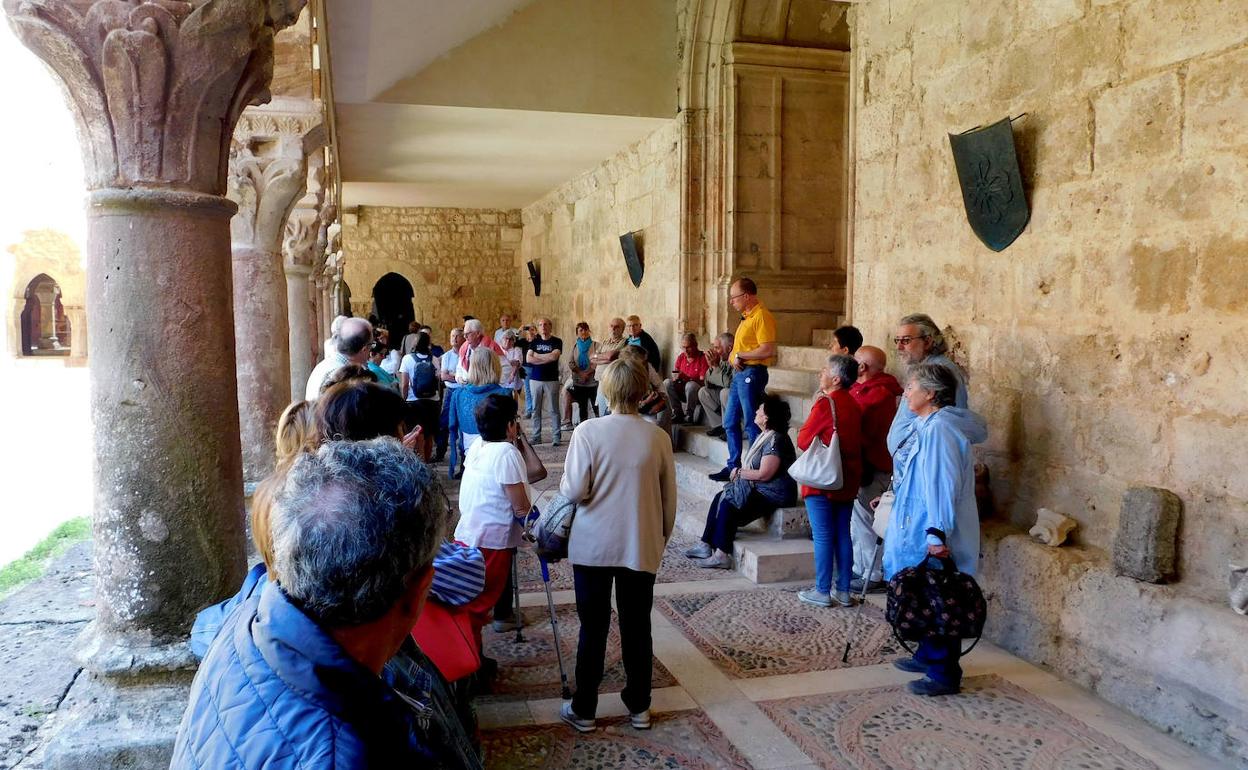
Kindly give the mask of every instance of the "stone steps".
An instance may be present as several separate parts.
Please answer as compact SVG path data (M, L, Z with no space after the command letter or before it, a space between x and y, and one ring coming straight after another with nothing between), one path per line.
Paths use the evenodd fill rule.
M814 578L813 548L804 506L781 508L767 520L760 520L742 528L735 543L734 554L737 569L745 577L756 583L787 582ZM710 501L722 488L722 483L710 480L707 476L723 467L723 459L711 460L693 453L689 449L717 453L726 458L727 451L723 441L705 436L705 428L678 426L678 441L685 450L676 454L677 483L680 494L676 527L695 537L701 537Z
M818 371L822 364L814 369L778 366L768 368L768 381L767 390L771 390L810 395L814 393L819 387L819 375Z
M777 367L789 369L804 369L817 373L824 366L829 354L827 347L781 345L777 347Z

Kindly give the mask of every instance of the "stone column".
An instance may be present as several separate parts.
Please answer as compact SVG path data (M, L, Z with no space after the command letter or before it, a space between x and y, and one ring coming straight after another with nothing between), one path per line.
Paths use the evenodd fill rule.
M61 346L57 335L55 305L59 291L54 284L44 282L33 291L38 300L40 313L39 337L35 344L40 350L59 350Z
M306 383L314 366L312 349L309 338L312 331L312 310L310 289L312 269L311 265L295 264L287 264L285 268L290 332L290 401L301 400L305 394Z
M95 443L93 532L97 615L79 639L78 657L85 668L61 707L68 712L43 761L48 768L154 767L167 762L195 663L185 642L196 611L235 592L245 571L241 467L235 373L229 223L237 207L225 197L226 147L244 104L267 98L275 30L293 23L304 0L214 0L194 3L147 0L2 0L15 34L61 77L79 125L89 197L86 306L92 330L89 340L92 421Z
M84 308L80 306L66 306L64 310L70 321L71 338L70 345L70 360L81 362L87 359L87 346L88 332L87 315Z
M233 306L237 344L237 377L244 477L247 482L257 482L271 471L274 464L274 431L278 417L289 401L291 385L287 284L283 266L282 239L291 210L305 191L308 145L320 145L321 112L310 105L307 111L289 112L252 108L245 112L234 135L229 163L229 197L239 204L238 214L231 220L233 278Z

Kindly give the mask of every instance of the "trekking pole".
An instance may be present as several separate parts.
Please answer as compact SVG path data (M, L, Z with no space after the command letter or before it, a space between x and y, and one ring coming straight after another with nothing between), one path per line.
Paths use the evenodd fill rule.
M513 585L513 615L515 623L515 636L513 643L519 644L525 641L522 630L523 626L523 621L520 606L520 590L518 580L518 565L519 547L513 557L511 568Z
M853 639L857 632L870 583L871 574L875 571L876 562L882 542L881 538L877 537L868 568L863 576L863 584L858 608L855 613L854 621L847 635L845 648L842 658L842 663L847 663L849 654Z
M561 648L556 610L550 585L548 563L539 556L539 561L547 598L558 665L560 673L561 687L561 697L563 701L570 701L573 696L569 685Z

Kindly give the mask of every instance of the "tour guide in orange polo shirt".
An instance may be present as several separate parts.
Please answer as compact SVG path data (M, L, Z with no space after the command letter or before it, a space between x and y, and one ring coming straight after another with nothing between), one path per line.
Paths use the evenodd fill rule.
M728 465L722 470L709 476L714 480L725 481L730 479L734 470L740 467L742 447L741 425L743 421L747 437L752 444L762 431L753 421L763 397L768 380L768 367L774 363L776 352L776 326L772 313L764 307L757 297L757 286L751 278L741 277L732 284L729 291L729 302L744 318L735 333L735 339L729 360L736 371L730 385L727 404L724 413L723 425L729 449Z

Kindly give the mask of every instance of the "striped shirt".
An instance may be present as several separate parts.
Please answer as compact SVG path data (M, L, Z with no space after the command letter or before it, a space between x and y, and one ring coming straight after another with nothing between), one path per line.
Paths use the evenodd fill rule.
M434 559L434 575L430 591L438 599L444 603L453 606L461 606L475 599L485 587L485 560L479 549L448 541L444 541Z

